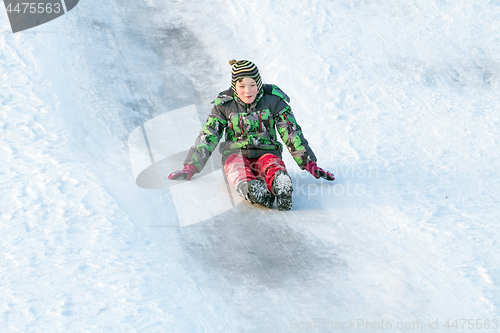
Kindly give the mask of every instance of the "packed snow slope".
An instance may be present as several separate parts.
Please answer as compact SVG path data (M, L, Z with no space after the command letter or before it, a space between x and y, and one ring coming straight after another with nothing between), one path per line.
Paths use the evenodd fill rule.
M0 323L2 332L286 332L341 328L351 332L421 330L446 331L457 320L458 330L479 329L489 332L499 332L500 234L499 230L500 164L500 2L493 0L398 0L180 1L140 0L108 1L86 0L61 18L25 32L12 34L5 11L0 10ZM143 123L179 108L195 104L201 125L210 111L210 101L230 84L230 58L254 60L265 82L279 85L291 98L291 106L320 164L337 175L335 183L320 182L297 168L287 152L284 159L294 180L294 208L286 213L242 204L197 224L180 226L178 211L199 209L188 200L175 206L170 189L151 190L137 187L129 158L128 136Z

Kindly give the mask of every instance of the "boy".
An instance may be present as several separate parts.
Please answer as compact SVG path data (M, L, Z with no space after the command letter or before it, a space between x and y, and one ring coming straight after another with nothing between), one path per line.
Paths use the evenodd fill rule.
M276 198L278 210L290 210L292 206L292 182L282 159L282 145L277 138L277 131L299 167L306 170L316 178L323 178L331 181L335 179L333 174L316 166L316 158L294 117L288 102L288 96L275 85L263 84L257 66L252 62L245 60L231 60L232 72L232 81L231 88L219 94L213 102L214 106L195 143L191 148L184 163L184 168L169 174L168 179L185 179L190 180L193 175L201 171L225 132L226 141L221 144L220 149L226 177L239 194L248 201L272 208Z

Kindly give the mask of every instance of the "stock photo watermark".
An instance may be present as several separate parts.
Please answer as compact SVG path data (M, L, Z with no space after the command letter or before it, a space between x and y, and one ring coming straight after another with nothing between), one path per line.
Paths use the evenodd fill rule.
M22 31L44 24L57 18L63 15L74 8L78 4L79 0L64 0L64 2L60 0L44 0L40 1L36 0L3 0L13 33Z
M358 330L381 331L398 329L403 330L433 331L462 330L475 331L480 330L496 332L499 327L499 319L461 319L453 319L439 320L439 319L424 321L401 321L397 322L380 320L381 321L374 321L366 319L352 319L341 321L328 319L324 319L316 321L304 321L295 319L289 320L289 329L301 331L324 330L340 330L349 331Z
M377 167L344 166L344 167L329 168L338 180L347 179L345 182L328 182L323 180L311 182L309 173L303 172L298 172L293 175L294 183L294 195L305 197L308 199L318 196L364 196L367 192L365 182L370 179L377 179L383 174L390 174L397 173L397 170L393 168L387 168L382 170Z

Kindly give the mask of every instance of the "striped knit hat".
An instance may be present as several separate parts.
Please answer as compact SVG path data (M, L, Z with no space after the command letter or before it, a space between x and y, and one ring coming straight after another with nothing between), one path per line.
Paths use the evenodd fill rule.
M232 67L232 80L231 85L234 92L236 92L236 82L240 79L247 77L254 79L256 82L258 87L258 91L261 91L262 85L262 80L257 67L254 63L250 61L244 60L237 61L233 59L229 63Z

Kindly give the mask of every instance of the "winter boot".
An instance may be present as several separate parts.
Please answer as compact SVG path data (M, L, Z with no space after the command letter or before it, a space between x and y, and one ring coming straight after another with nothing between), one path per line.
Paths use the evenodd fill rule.
M272 187L272 191L276 197L277 201L277 206L279 210L284 211L292 209L292 192L293 190L292 181L289 175L283 170L276 171L276 173L274 178Z
M253 204L256 203L269 208L272 208L275 200L275 196L269 191L264 183L258 180L253 180L249 181L244 181L240 182L237 186L237 192L244 198L249 201Z

